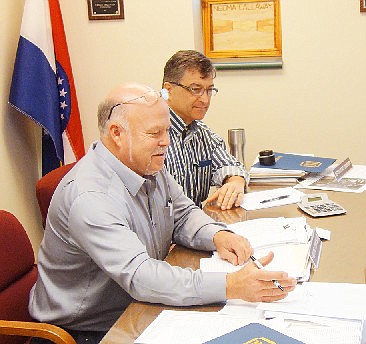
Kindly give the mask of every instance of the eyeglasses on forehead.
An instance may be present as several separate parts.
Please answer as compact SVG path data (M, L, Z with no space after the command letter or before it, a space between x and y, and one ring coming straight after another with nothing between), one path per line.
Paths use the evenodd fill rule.
M140 96L118 103L112 106L109 113L108 120L109 120L115 107L125 104L135 104L152 105L157 102L160 97L163 97L164 100L165 98L166 97L162 96L162 91L159 92L155 90L151 89L144 93Z

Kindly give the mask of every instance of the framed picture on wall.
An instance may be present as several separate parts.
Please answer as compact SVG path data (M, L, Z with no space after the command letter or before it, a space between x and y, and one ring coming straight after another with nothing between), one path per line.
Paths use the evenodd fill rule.
M366 0L360 0L360 11L362 12L366 12Z
M203 26L204 48L205 54L210 58L240 58L262 56L282 56L282 50L281 28L280 13L280 0L202 0L202 20Z

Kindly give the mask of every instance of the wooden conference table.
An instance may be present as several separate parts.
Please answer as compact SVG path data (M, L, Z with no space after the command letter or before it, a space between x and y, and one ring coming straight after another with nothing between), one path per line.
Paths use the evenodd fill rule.
M312 228L320 227L331 231L331 240L323 242L323 248L319 268L311 273L311 281L332 282L366 283L366 193L349 193L326 191L330 199L345 207L348 214L321 218L312 218L301 212L295 204L252 211L246 211L241 208L223 211L214 206L206 206L204 210L209 215L216 220L230 223L263 217L296 217L304 215ZM164 309L210 311L219 311L223 305L196 306L192 307L170 307L161 305L138 302L133 302L124 312L102 340L102 344L122 344L132 343L159 314ZM199 258L211 256L209 252L196 251L176 245L169 255L166 260L172 265L183 267L199 268ZM313 190L301 190L307 193L320 192ZM256 192L263 188L255 187Z

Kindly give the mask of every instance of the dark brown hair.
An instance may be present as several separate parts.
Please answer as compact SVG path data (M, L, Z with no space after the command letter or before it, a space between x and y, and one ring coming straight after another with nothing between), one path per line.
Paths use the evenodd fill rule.
M167 62L164 69L163 83L167 81L178 82L182 79L184 74L187 70L190 71L194 71L198 70L203 78L212 77L214 78L216 75L216 70L209 59L203 54L197 51L193 50L182 50L175 53Z

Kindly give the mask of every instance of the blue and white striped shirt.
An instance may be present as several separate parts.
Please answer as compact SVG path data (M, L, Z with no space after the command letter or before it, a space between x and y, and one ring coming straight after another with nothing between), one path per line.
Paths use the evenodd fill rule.
M248 183L248 174L243 165L234 157L227 152L224 140L219 136L213 132L202 121L193 121L190 125L186 126L183 120L171 110L170 146L165 161L166 168L183 188L186 195L193 200L196 205L201 207L201 202L207 199L211 185L222 186L224 179L228 176L243 176Z

